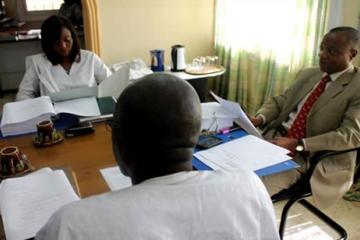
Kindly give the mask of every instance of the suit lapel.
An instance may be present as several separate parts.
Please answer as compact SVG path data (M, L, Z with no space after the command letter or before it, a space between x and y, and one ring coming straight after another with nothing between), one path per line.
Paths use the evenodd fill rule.
M296 89L295 94L294 94L288 98L293 99L289 105L285 108L282 115L271 125L270 124L271 127L276 126L287 120L286 120L291 112L296 108L299 103L312 89L317 82L320 81L321 77L321 72L312 75L308 81L307 81L302 85ZM300 79L297 81L301 81Z
M332 83L318 99L313 106L309 113L309 117L312 114L316 112L329 102L331 98L332 98L341 93L344 89L347 84L351 81L353 74L343 74L343 75L339 77L336 81Z
M303 100L305 97L320 80L321 79L321 75L320 73L318 74L314 74L310 79L310 80L305 83L302 87L298 89L294 97L293 98L294 100L290 106L289 111L290 109L289 113L294 110L301 100Z

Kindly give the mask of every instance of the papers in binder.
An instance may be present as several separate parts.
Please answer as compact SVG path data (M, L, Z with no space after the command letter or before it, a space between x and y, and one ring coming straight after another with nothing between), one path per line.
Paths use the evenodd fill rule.
M244 111L242 109L239 104L234 102L223 99L215 94L211 91L210 92L210 93L220 104L223 107L229 112L235 115L238 120L237 122L240 126L242 128L248 133L257 137L263 139L262 135L259 132L251 122Z
M229 170L239 168L245 168L254 171L268 167L291 159L288 155L289 151L286 149L270 143L264 140L258 138L248 134L247 136L236 139L206 150L196 152L194 156L214 170L221 169Z
M55 102L53 106L50 99L48 96L44 96L17 102L13 102L5 104L3 110L3 115L0 126L3 136L9 136L36 132L36 124L44 120L49 120L52 116L59 115L72 115L79 118L88 119L96 117L105 117L107 118L112 117L112 114L115 109L115 100L111 97L98 98L92 97L82 98L59 102Z
M59 170L55 171L46 171L34 175L4 180L1 185L0 194L0 209L3 221L5 234L8 240L22 239L26 239L34 237L36 233L48 220L50 216L62 206L79 199L70 184L63 171Z

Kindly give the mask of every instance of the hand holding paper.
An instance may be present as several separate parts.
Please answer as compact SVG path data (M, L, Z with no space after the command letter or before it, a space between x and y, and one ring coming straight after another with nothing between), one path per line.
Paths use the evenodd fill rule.
M210 90L210 94L226 109L233 114L234 114L239 117L238 118L237 124L239 124L241 128L243 128L246 132L259 138L263 139L262 135L261 135L255 127L242 109L239 104L234 102L223 99L218 96L211 91Z

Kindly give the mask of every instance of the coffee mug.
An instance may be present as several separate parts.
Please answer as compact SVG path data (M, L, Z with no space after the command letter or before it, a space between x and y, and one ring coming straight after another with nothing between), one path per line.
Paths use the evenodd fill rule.
M0 174L3 176L9 176L21 173L25 171L30 170L30 165L25 154L21 153L21 152L18 147L14 146L9 146L2 148L0 151Z
M44 120L46 121L42 121L37 124L37 141L39 144L50 143L56 140L56 133L53 122L50 120Z

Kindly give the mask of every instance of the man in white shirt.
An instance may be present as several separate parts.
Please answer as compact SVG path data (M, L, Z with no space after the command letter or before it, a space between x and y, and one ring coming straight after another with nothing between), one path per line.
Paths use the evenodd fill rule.
M320 48L320 68L312 68L303 70L298 73L295 84L279 96L274 97L264 104L252 120L255 126L260 126L264 128L264 137L271 140L276 144L285 147L295 154L295 160L302 166L298 169L266 177L263 180L271 196L288 187L299 179L301 175L305 173L309 167L309 157L316 152L323 151L340 151L360 147L360 73L358 68L352 65L352 61L357 54L359 41L359 33L356 29L349 27L339 27L331 30L324 36ZM321 161L316 167L310 181L312 191L315 202L321 207L328 207L343 195L351 187L356 157L357 152L353 151L326 158Z
M278 235L272 203L261 180L251 171L241 169L234 172L210 171L192 171L192 152L197 142L201 123L201 109L199 99L195 91L186 81L171 75L158 73L146 76L124 90L118 101L112 127L113 152L122 172L131 178L133 186L128 188L85 199L66 206L57 211L37 234L35 239L186 239L255 239L279 239Z

